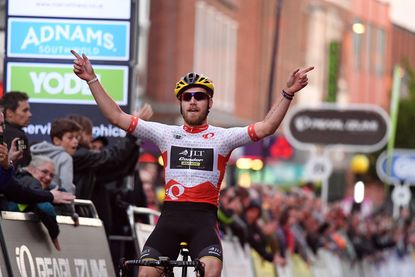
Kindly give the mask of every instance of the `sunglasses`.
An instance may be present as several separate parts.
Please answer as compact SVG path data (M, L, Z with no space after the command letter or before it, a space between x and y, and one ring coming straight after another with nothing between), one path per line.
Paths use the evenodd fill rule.
M208 99L209 96L206 94L202 92L190 92L186 93L183 93L181 96L181 100L187 102L191 101L192 97L194 97L196 101L200 101Z

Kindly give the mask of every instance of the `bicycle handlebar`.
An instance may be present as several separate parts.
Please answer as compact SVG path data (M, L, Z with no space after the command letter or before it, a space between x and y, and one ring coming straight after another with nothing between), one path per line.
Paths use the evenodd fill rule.
M197 267L202 265L202 264L199 260L191 261L181 261L165 259L161 259L161 256L159 260L140 260L142 259L126 260L124 261L122 266L124 267L133 266L150 266L155 267L160 266L181 267Z
M199 260L189 261L185 261L171 260L167 257L159 257L159 259L157 260L150 259L146 260L140 259L135 259L129 260L123 259L120 261L120 265L119 270L120 276L124 276L125 271L131 266L143 266L158 267L162 267L166 269L172 270L173 267L194 267L196 272L201 274L197 276L204 276L204 264Z

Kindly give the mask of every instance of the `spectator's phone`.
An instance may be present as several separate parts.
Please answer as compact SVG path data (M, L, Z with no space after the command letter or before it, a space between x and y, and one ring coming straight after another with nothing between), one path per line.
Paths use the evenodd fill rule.
M0 144L3 144L4 140L4 137L2 131L0 134Z
M25 143L23 139L18 139L16 142L16 147L17 151L22 151L26 149L26 147Z

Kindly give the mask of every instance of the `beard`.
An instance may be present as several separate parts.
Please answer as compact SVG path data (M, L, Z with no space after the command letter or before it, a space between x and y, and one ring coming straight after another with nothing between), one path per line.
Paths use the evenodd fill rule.
M209 108L207 108L204 110L196 114L192 112L184 111L183 111L181 107L181 113L186 124L190 126L197 126L201 125L206 122L205 121L209 112Z

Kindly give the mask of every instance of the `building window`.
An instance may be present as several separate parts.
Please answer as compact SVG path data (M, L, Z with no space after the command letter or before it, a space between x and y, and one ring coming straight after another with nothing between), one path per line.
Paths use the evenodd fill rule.
M224 110L231 112L234 110L235 82L236 78L236 62L237 40L237 23L233 20L213 7L202 1L196 1L195 34L194 67L196 71L206 75L215 83L215 107Z
M373 72L373 60L374 55L373 50L374 45L373 34L374 34L372 25L368 23L367 23L365 28L365 32L363 35L365 42L365 47L364 58L365 68L366 72L370 73Z
M362 54L362 35L363 35L365 31L365 27L362 22L358 19L356 19L353 25L353 62L355 70L360 71L361 67L361 63L362 57L361 52Z
M385 59L386 51L385 47L386 43L386 38L385 31L380 28L376 30L376 47L375 56L376 54L375 61L375 69L377 75L382 76L385 74Z

